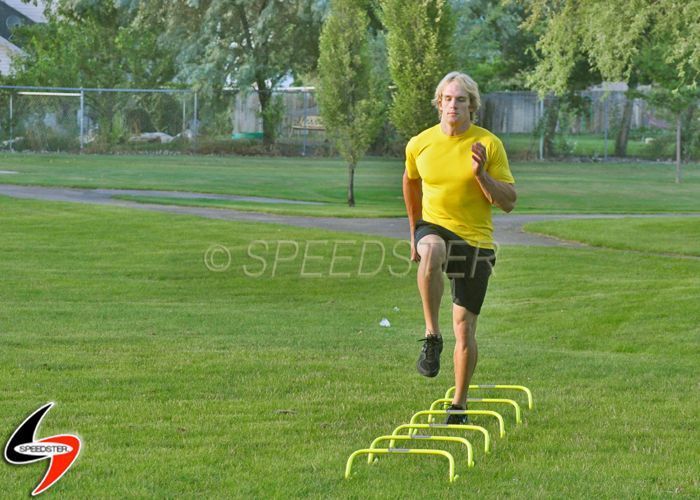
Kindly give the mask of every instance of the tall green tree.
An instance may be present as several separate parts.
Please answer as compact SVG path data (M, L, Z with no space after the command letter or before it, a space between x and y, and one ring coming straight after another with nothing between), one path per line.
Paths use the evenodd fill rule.
M632 83L651 83L657 95L666 94L667 108L679 115L678 109L691 103L700 73L700 42L696 36L700 31L700 1L683 2L674 0L623 0L612 2L605 0L590 0L586 2L567 0L556 2L549 0L532 0L528 3L530 10L529 25L542 22L546 27L537 44L541 57L532 76L532 84L541 91L564 92L578 58L583 53L593 67L599 72L604 80ZM677 133L677 181L680 182L680 129Z
M333 0L320 39L320 52L319 65L320 86L318 93L321 115L327 130L335 142L336 146L348 165L348 206L355 206L354 185L354 176L358 161L363 157L382 124L384 116L384 103L382 99L386 83L382 78L376 78L372 70L368 27L369 19L357 0Z
M407 139L437 122L437 114L431 102L436 87L443 75L456 68L453 50L453 39L455 20L448 0L415 0L408 2L401 0L381 0L382 20L387 31L387 44L390 74L396 87L390 111L390 117L398 132Z
M47 23L30 25L19 28L15 34L24 52L13 59L11 82L19 85L113 88L156 87L171 82L175 74L175 52L157 42L162 23L156 23L147 30L135 27L137 10L127 3L110 0L56 0L46 2ZM87 93L86 101L99 123L101 138L110 137L116 111L123 106L124 95Z
M508 0L453 0L453 8L456 19L455 42L455 55L457 66L474 78L482 93L504 90L521 90L526 82L527 73L536 65L534 48L538 38L534 32L521 29L521 25L528 16L524 5Z
M160 2L140 2L142 19L147 23L154 19L165 19L166 28L161 37L163 42L179 47L179 77L208 93L216 93L226 86L234 86L244 91L252 87L256 90L260 101L264 142L269 145L274 142L278 116L272 92L282 79L291 73L308 72L315 67L318 57L318 40L321 24L321 11L313 0L164 0Z
M175 74L174 51L158 43L157 38L163 23L151 25L149 31L134 25L136 10L128 4L111 0L49 0L46 4L47 23L29 25L19 28L15 34L25 53L13 59L13 80L36 85L110 88L115 87L152 87L171 81Z

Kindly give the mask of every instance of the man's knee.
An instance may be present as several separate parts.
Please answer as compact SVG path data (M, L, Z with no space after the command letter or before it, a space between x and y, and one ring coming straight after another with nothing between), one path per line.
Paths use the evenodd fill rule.
M421 263L425 265L427 270L433 271L438 270L442 270L446 261L447 252L445 243L443 239L436 235L426 235L417 243L417 251L421 259Z
M467 343L475 340L476 324L477 316L466 309L466 308L455 306L453 313L453 320L455 335L457 341Z

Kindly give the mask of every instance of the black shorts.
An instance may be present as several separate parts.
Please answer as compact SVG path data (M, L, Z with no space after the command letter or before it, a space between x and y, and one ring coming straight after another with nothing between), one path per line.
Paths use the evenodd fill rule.
M417 247L419 241L428 234L435 234L442 238L446 245L447 251L447 263L445 271L450 279L453 303L465 308L474 314L479 315L485 298L489 277L496 262L495 251L491 249L477 248L468 244L456 234L441 226L421 220L416 223L415 234L415 243Z

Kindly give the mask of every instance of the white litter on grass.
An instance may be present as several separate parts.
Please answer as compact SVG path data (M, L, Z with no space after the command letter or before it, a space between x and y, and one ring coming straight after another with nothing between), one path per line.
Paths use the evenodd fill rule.
M16 171L4 170L0 170L0 174L18 174L18 172Z
M400 308L396 306L394 306L393 309L394 312L399 312L400 310Z
M391 325L388 319L387 318L383 318L380 322L379 325L382 327L390 327Z

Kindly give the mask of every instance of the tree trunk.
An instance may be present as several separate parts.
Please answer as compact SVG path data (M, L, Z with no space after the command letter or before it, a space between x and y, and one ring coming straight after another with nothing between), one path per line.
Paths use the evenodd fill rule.
M113 145L112 136L113 123L116 110L116 105L112 93L103 93L94 93L95 95L89 99L85 99L88 101L88 108L92 110L92 114L96 115L95 120L98 126L98 130L97 143L103 147L107 147Z
M691 161L692 151L693 146L692 143L692 138L695 133L695 128L693 124L694 115L697 108L697 104L691 104L687 109L683 117L682 121L682 125L685 129L686 137L689 140L686 140L685 149L683 156L683 160L687 163Z
M681 138L682 118L682 114L680 111L677 116L676 137L676 176L675 183L681 183Z
M545 112L544 135L544 157L547 158L554 156L555 152L554 142L559 115L560 105L560 101L558 98L554 98L550 105Z
M263 143L267 146L272 146L274 143L274 128L275 124L270 124L270 116L268 112L268 107L272 101L271 97L272 92L267 86L265 77L261 73L255 72L255 82L257 86L258 96L260 102L263 125ZM250 55L256 60L258 55L255 48L256 44L253 43L251 31L245 9L243 3L239 2L237 6L248 48L252 51ZM262 3L261 12L264 8L267 2Z
M348 164L348 173L349 177L348 182L349 182L348 187L348 204L351 208L355 206L354 187L354 175L356 166L355 162Z
M624 105L622 119L619 131L616 138L614 155L618 157L625 157L627 148L633 108L633 99L627 97Z
M271 96L271 91L266 86L264 79L260 79L257 81L258 89L258 97L260 102L263 131L263 143L267 146L271 146L274 144L275 138L274 130L275 124L271 122L271 118L268 109L272 101Z

